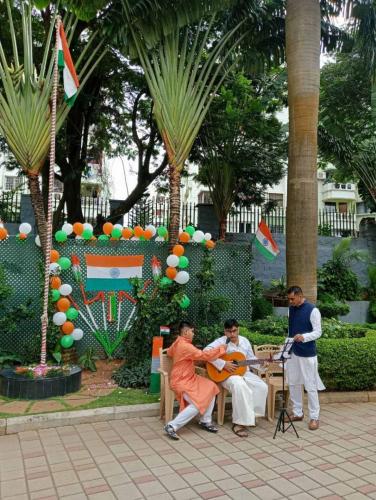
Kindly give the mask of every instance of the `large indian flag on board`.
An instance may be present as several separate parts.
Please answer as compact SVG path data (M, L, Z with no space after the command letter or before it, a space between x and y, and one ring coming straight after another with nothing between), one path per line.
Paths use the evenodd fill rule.
M279 253L279 249L277 245L273 239L270 231L267 225L264 220L261 220L258 227L255 237L254 243L262 255L267 259L271 261L275 259Z
M76 98L79 85L78 79L71 56L68 45L63 25L61 22L58 35L58 66L63 72L63 81L65 96L64 95L65 100L69 106L73 105Z
M133 289L128 279L133 278L142 278L142 268L144 261L144 255L116 256L107 256L101 255L85 254L87 276L85 289L88 291L118 291L123 290L127 291Z

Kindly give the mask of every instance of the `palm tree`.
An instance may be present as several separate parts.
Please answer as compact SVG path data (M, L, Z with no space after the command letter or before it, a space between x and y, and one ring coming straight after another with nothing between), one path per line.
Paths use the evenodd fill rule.
M22 20L23 44L23 63L20 60L13 20L10 0L6 0L13 53L10 64L0 41L0 75L2 86L0 97L0 131L21 168L27 176L38 231L43 248L45 248L47 231L42 195L40 190L39 175L48 155L50 144L50 104L53 81L53 68L54 54L50 55L51 51L51 42L56 18L56 14L52 17L43 56L42 62L38 72L33 56L32 11L30 4L22 1L20 5ZM92 50L81 71L78 75L81 83L79 90L84 86L94 68L104 55L105 51L97 58L97 54L101 47L101 42L93 50L92 37L76 64L77 69L83 60L88 49ZM70 109L61 96L58 106L56 131L61 127ZM73 33L74 21L71 16L71 22L67 22L67 32Z
M288 286L300 285L308 299L315 301L317 293L316 269L317 265L317 217L318 211L317 188L317 135L320 69L320 0L287 0L286 9L286 46L288 81L289 126L288 192L286 234L286 262Z

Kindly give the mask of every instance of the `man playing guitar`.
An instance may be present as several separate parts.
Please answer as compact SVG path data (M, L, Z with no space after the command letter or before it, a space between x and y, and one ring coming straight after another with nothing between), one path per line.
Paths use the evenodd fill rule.
M255 417L264 416L268 389L267 384L248 369L244 375L245 376L233 375L229 377L221 383L232 395L232 409L233 407L232 420L233 424L232 429L235 434L241 437L248 437L248 431L246 427L255 426ZM242 353L247 360L256 359L250 343L247 338L239 335L239 323L234 319L227 319L224 324L224 336L217 339L208 345L203 351L221 346L222 345L227 345L227 353L238 352ZM238 368L237 364L220 359L211 362L218 370L233 373Z

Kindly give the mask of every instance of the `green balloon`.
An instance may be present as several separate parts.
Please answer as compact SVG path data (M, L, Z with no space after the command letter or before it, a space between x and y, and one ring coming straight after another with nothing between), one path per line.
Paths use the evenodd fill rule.
M71 262L69 258L65 257L62 257L57 260L59 261L57 261L60 266L62 270L66 270L70 268L71 266Z
M178 267L182 268L183 269L189 266L189 261L187 257L183 255L179 257L179 262Z
M73 320L77 319L78 315L79 314L77 309L73 307L71 307L66 311L66 315L67 319L72 320Z
M111 236L116 239L120 239L120 238L122 234L122 232L120 228L115 227L115 229L114 227L111 233Z
M184 231L186 232L192 237L195 231L195 228L192 226L187 226Z
M109 239L107 235L103 234L98 237L98 241L103 242L107 242Z
M165 237L168 233L167 228L164 226L160 226L157 231L158 235L161 237Z
M140 241L146 241L146 240L145 236L141 235L139 238Z
M54 302L58 301L61 295L59 291L60 290L54 289L52 289L51 292L52 301Z
M60 230L55 233L55 240L60 243L62 243L66 241L67 239L67 235L64 231Z
M83 230L82 235L81 235L83 239L88 240L90 240L93 235L93 234L92 230L91 230L87 228Z
M73 345L74 341L73 337L70 335L65 335L61 338L60 342L62 347L65 348L69 348Z
M170 279L166 277L163 277L159 282L161 288L165 288L173 283L173 280Z
M183 295L183 296L179 302L180 307L183 309L185 309L189 307L190 305L190 300L188 296L187 295Z

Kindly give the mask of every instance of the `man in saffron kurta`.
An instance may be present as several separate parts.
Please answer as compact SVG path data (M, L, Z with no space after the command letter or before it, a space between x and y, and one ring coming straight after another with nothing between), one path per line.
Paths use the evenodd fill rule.
M198 424L206 430L210 432L217 432L218 429L212 424L212 413L215 401L215 397L219 392L217 385L209 379L200 376L195 373L194 361L210 361L214 360L225 353L225 347L221 346L206 352L201 351L192 345L192 341L194 334L193 326L187 322L181 322L179 329L179 336L167 351L168 356L173 357L173 367L170 376L170 386L175 393L176 397L180 404L180 411L176 418L168 423L164 428L169 437L176 440L179 439L176 432L198 414L202 415Z

